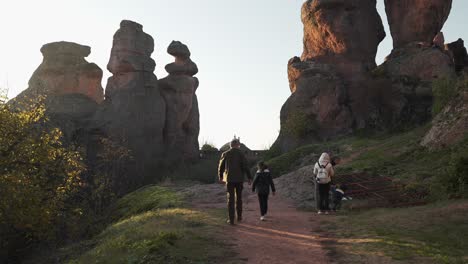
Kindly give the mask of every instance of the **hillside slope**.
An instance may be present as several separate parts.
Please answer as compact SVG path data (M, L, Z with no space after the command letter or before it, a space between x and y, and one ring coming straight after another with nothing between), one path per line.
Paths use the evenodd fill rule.
M217 232L223 221L216 212L204 212L186 207L183 202L182 196L168 188L151 185L142 188L119 199L112 207L108 217L109 225L98 235L89 240L63 248L52 254L37 256L27 263L68 263L72 264L103 263L115 264L120 263L219 263L220 259L229 261L234 255L218 237Z

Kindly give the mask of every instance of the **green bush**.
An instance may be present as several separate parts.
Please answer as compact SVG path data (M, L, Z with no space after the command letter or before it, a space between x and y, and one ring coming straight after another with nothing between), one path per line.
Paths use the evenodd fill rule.
M457 95L457 83L456 79L446 78L442 78L434 81L432 85L433 97L433 106L432 111L434 116L441 112L446 105Z
M24 111L14 111L7 105L0 105L0 192L1 196L0 203L0 246L8 249L10 255L15 255L17 250L21 249L36 241L55 241L61 239L61 235L66 234L69 239L83 211L76 203L71 203L72 199L82 188L83 183L80 176L85 169L81 152L62 145L62 132L57 128L48 127L44 105L39 101L26 106Z
M311 117L301 112L295 112L290 114L282 128L285 133L290 136L297 138L302 138L306 136L312 132L317 126L314 116Z
M205 142L201 148L202 151L218 151L218 150L213 144L206 142Z

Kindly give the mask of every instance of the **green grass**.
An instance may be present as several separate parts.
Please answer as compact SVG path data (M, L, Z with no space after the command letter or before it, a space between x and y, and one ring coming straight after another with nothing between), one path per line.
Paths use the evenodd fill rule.
M47 263L57 260L61 263L77 264L102 263L218 263L224 260L228 263L235 257L223 242L219 240L216 232L222 227L224 219L219 212L203 212L185 207L183 203L183 197L168 188L157 186L147 186L120 199L111 209L110 219L115 219L100 234L93 238L61 249L51 257L33 261L32 263Z
M433 263L468 263L468 205L468 200L449 201L418 207L394 209L377 209L344 215L325 219L324 229L335 234L337 243L332 246L334 251L338 252L338 257L348 260L363 261L361 256L380 256L384 255L395 260L417 263L422 259L429 260Z
M431 199L436 200L447 198L446 178L451 173L450 169L454 159L461 157L468 157L468 149L464 146L468 145L468 138L454 146L432 151L420 146L420 142L428 130L428 126L423 126L407 132L395 134L382 134L369 137L349 137L330 142L303 146L297 149L274 158L267 161L275 177L293 171L301 165L312 165L323 151L328 151L350 161L336 167L336 173L344 174L365 172L392 177L407 185L408 190L420 192L422 196L429 194Z
M182 205L182 198L176 193L167 188L152 185L148 185L119 199L112 207L110 215L113 220L123 219L155 209L162 209L178 207Z

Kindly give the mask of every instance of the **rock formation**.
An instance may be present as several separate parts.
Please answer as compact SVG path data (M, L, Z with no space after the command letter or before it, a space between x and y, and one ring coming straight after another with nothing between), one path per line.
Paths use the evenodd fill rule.
M103 72L96 64L87 62L84 58L89 55L91 51L90 47L70 42L55 42L44 45L41 50L44 57L42 62L33 74L29 81L29 87L8 103L13 107L19 109L27 108L33 103L37 103L38 98L43 98L49 120L49 125L56 127L60 127L64 135L64 140L66 143L87 144L88 137L84 128L88 125L97 109L104 98L101 83Z
M446 49L449 53L453 61L455 68L456 71L459 72L463 71L464 69L468 69L468 54L466 48L465 48L463 39L459 38L457 41L447 44L446 45Z
M154 42L152 37L144 32L141 24L125 20L120 23L120 28L115 34L110 58L107 69L114 74L108 80L106 91L106 99L96 115L95 130L102 130L114 141L130 150L132 157L132 162L127 164L116 164L117 167L126 167L129 172L136 182L146 181L150 179L159 168L164 151L163 131L166 120L166 104L161 95L156 76L154 75L155 63L151 56L154 49Z
M198 152L199 146L198 142L199 126L199 118L198 101L195 92L199 84L198 78L192 76L198 72L197 66L190 58L190 51L186 45L178 41L173 41L168 47L167 52L175 57L175 62L168 64L165 68L169 75L159 81L162 95L166 103L166 111L167 115L166 120L164 134L167 150L171 157L179 157L181 153L186 159L193 159L198 157Z
M431 83L434 79L455 77L454 64L455 59L461 64L462 50L454 47L454 56L450 57L443 44L444 40L441 30L450 12L451 0L385 0L386 7L395 47L382 66L376 67L375 58L378 46L385 36L381 20L377 12L375 0L346 1L342 0L308 0L302 6L302 21L304 25L304 50L301 58L295 57L288 61L288 73L291 95L282 107L280 116L281 122L280 134L273 147L282 152L290 150L302 144L334 138L352 133L357 130L376 130L399 129L424 123L431 119L432 94Z
M452 4L452 0L385 0L386 11L395 49L402 48L413 42L419 42L429 46L433 44L432 42L437 33L441 30L449 15Z
M375 57L379 43L384 39L385 33L381 19L376 9L376 0L358 0L354 1L338 0L308 0L303 5L301 15L302 21L304 25L304 50L301 59L304 61L312 60L323 63L334 64L341 73L352 77L361 72L365 72L375 67Z
M94 64L87 62L84 58L90 54L90 47L68 42L57 42L44 45L41 50L45 59L31 78L28 89L8 103L19 108L40 95L46 96L46 108L51 121L46 125L58 126L64 131L65 143L78 146L86 153L88 169L87 175L99 174L108 176L108 180L117 184L113 190L118 194L122 194L146 183L162 179L166 170L176 166L183 167L185 161L191 162L199 157L198 135L199 131L199 115L198 102L195 93L199 83L198 79L192 76L198 72L197 65L190 60L190 52L186 45L179 42L172 42L167 51L175 57L175 62L166 66L169 76L159 81L153 72L156 65L151 56L154 49L154 39L143 31L142 25L131 21L123 20L113 39L113 44L107 69L113 74L108 80L104 100L103 91L101 86L102 70Z
M433 119L431 128L425 136L421 143L424 146L433 149L438 149L458 143L465 139L468 134L468 81L464 80L466 86L459 90L460 94L458 95Z
M40 66L38 67L29 81L29 88L24 92L46 95L82 94L91 99L97 103L101 103L104 98L101 83L103 72L96 64L87 62L84 58L89 55L91 51L90 47L70 42L55 42L44 45L41 49L44 58Z
M343 0L309 0L303 4L301 17L304 25L304 50L301 58L295 57L288 62L288 77L292 94L281 109L281 128L280 135L274 147L278 147L283 151L293 148L302 143L317 140L322 140L340 135L351 133L357 119L366 120L371 104L370 100L361 100L362 89L363 85L369 77L369 72L376 67L375 58L378 46L385 36L383 25L376 8L376 0L347 1ZM356 105L360 107L353 110Z
M408 46L403 49L393 50L392 54L388 56L385 62L382 66L387 74L389 76L398 78L408 76L415 77L420 80L429 82L439 78L454 77L454 68L453 61L448 54L439 48L433 47L425 47L417 44L414 46Z

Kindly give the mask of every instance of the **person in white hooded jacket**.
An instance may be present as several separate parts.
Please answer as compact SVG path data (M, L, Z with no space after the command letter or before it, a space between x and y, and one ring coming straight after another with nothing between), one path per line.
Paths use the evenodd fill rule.
M315 176L316 205L318 212L318 214L322 214L324 211L326 215L330 209L329 206L329 195L331 180L334 175L334 170L328 153L322 153L317 163L315 164L313 172Z

